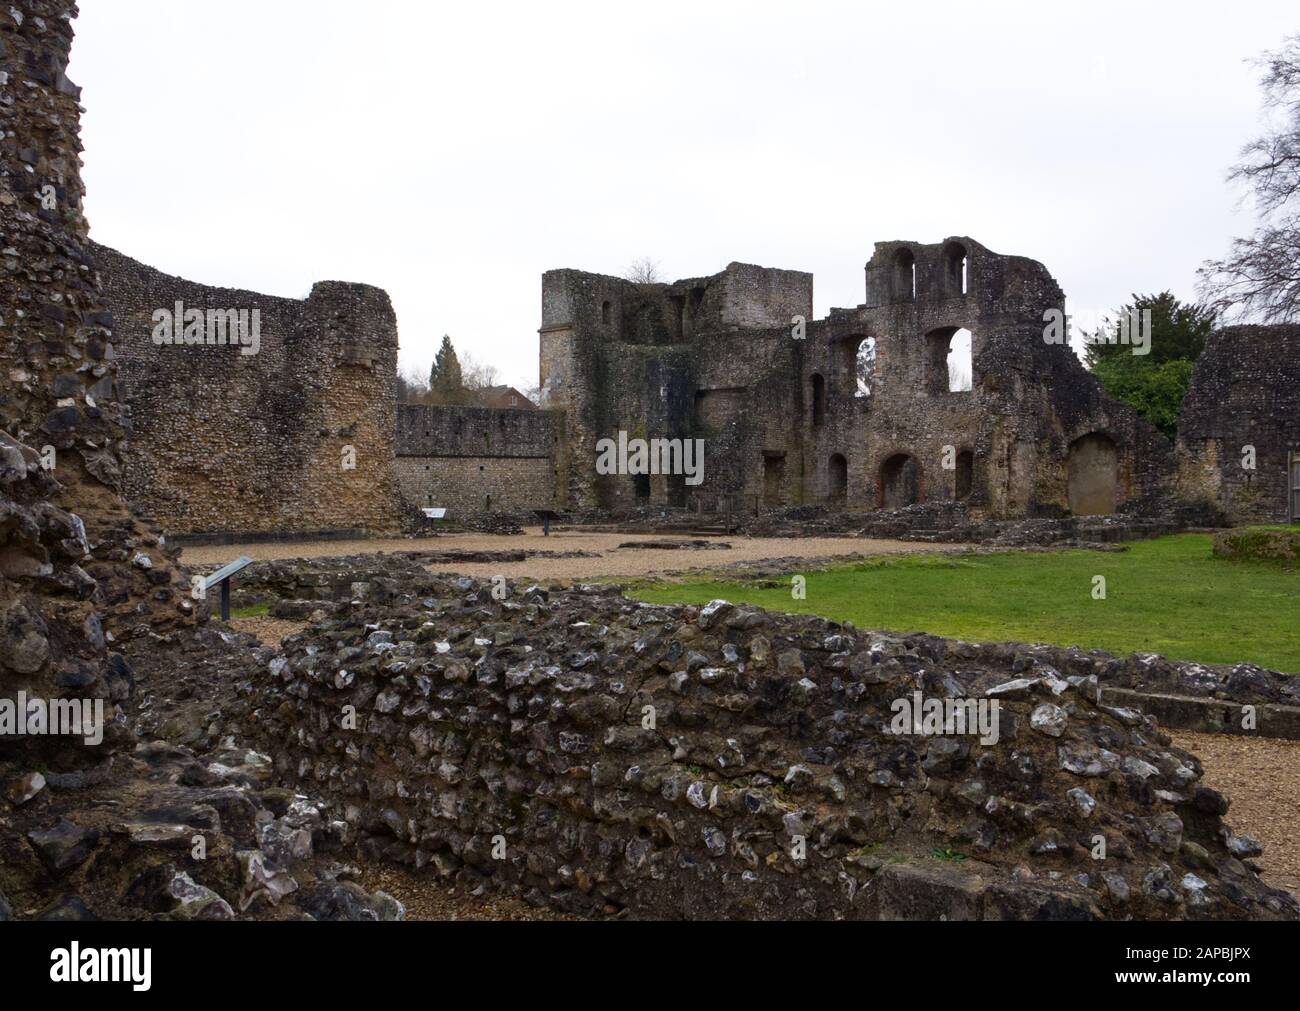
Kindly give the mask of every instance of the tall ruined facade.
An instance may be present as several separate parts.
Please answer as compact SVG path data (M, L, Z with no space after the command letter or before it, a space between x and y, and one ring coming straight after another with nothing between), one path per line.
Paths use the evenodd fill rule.
M961 236L936 244L881 242L867 266L865 303L812 322L813 278L808 274L734 263L716 276L653 286L569 270L547 272L543 280L540 380L548 404L566 411L572 499L580 504L619 508L640 504L750 509L819 502L866 509L959 498L993 516L1101 514L1158 495L1172 480L1174 466L1169 444L1131 409L1108 398L1067 345L1047 342L1045 320L1050 310L1063 310L1064 294L1044 267L1033 260L996 254ZM677 476L595 475L595 444L622 431L639 438L703 438L706 452L705 481L692 489ZM947 361L954 336L963 330L971 333L972 383L968 392L951 391ZM874 350L874 375L864 385L858 361Z

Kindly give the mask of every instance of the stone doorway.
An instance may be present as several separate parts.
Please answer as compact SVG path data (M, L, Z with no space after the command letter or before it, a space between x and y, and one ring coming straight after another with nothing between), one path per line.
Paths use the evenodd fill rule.
M828 479L828 500L835 504L843 504L847 496L848 466L846 457L840 454L834 454L830 457Z
M972 491L974 476L974 460L973 453L967 449L958 453L956 460L955 485L955 498L960 501L968 499Z
M1107 515L1115 512L1118 483L1118 453L1114 441L1102 433L1091 433L1076 440L1070 447L1068 462L1068 492L1070 513L1078 516Z
M783 490L785 474L785 459L784 454L778 455L764 455L763 501L765 506L772 507L781 505L783 501Z
M883 461L880 472L880 487L879 504L884 509L897 509L916 504L920 499L920 472L919 465L913 457L907 454L896 454Z

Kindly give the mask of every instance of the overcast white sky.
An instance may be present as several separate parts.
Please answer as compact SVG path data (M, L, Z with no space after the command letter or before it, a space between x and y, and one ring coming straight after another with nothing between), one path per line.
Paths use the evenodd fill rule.
M669 279L714 273L733 260L815 272L817 313L863 302L863 266L875 241L970 235L996 250L1044 261L1078 310L1110 309L1138 290L1193 295L1194 269L1252 223L1222 179L1239 148L1260 129L1257 70L1244 62L1300 29L1295 0L1072 2L745 2L453 3L395 0L82 0L70 77L84 88L85 183L93 237L157 268L201 282L302 298L316 279L363 281L386 288L397 307L404 365L426 372L442 334L520 387L536 384L541 272L562 266L622 275L633 260L650 255Z

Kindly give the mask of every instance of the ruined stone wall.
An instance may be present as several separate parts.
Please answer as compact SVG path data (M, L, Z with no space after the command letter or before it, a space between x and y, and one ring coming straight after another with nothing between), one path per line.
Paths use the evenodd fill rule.
M94 247L113 314L123 396L130 409L131 435L126 457L126 491L131 501L156 517L173 534L232 533L254 535L344 530L393 531L400 525L400 504L394 465L397 334L394 311L385 292L366 285L321 281L303 301L197 284L162 273L104 246ZM261 327L256 355L239 346L159 345L153 341L156 311L174 311L178 301L187 310L259 310Z
M76 5L54 0L13 0L0 11L0 702L13 707L21 696L46 703L84 699L103 704L106 749L129 737L120 708L132 690L130 666L107 646L110 631L120 643L142 628L163 631L187 620L193 609L173 563L174 554L147 525L132 518L120 493L124 411L119 400L111 317L101 293L82 209L78 89L66 76ZM12 725L0 733L0 759L16 755L21 763L4 771L33 784L33 767L63 769L83 758L98 762L104 756L76 735L11 737Z
M766 451L795 454L790 417L780 417L781 408L790 406L797 384L792 381L797 352L777 337L789 335L794 317L812 315L812 276L805 273L734 263L717 275L662 284L635 284L621 279L567 270L548 272L543 279L543 324L541 332L541 385L547 402L566 409L570 458L570 498L575 504L622 508L638 506L704 504L714 509L722 499L761 496L763 475L746 462ZM651 475L647 482L624 475L596 476L594 468L598 440L619 436L648 439L706 438L706 488L690 488L677 476ZM792 459L790 473L799 473Z
M1187 498L1206 498L1218 504L1235 522L1282 522L1287 519L1288 453L1300 451L1300 326L1233 326L1214 333L1197 363L1184 403L1178 433L1179 487ZM1254 447L1254 469L1246 468L1247 447Z
M809 373L823 376L828 390L825 432L809 431L819 469L834 452L848 459L848 499L870 505L888 505L887 464L904 457L913 462L917 500L952 499L958 494L958 469L945 466L945 450L970 454L968 502L997 516L1069 513L1069 480L1074 446L1091 435L1114 444L1115 456L1114 508L1157 494L1173 472L1168 444L1129 407L1108 399L1068 346L1045 341L1045 311L1063 308L1063 293L1046 269L1036 261L993 253L967 236L929 245L900 242L879 243L867 270L867 302L855 310L833 310L826 327L815 329L809 350ZM945 361L952 334L961 328L971 333L972 391L951 392ZM876 341L875 378L869 398L854 396L854 348L867 337Z
M994 516L1057 515L1135 507L1171 489L1174 466L1169 444L1127 406L1108 399L1068 346L1047 343L1045 312L1063 308L1064 294L1045 268L1033 260L995 254L966 236L938 243L880 242L867 268L865 304L811 321L813 279L807 274L733 263L718 276L648 286L569 270L548 273L543 281L542 386L569 414L573 502L619 508L641 504L741 510L832 501L860 509L959 498ZM595 441L621 432L640 438L704 438L706 462L704 485L691 489L670 478L596 477L591 472ZM950 392L945 361L951 336L960 328L972 332L972 390ZM866 339L876 342L876 370L869 396L859 395L855 351ZM904 468L901 490L894 470Z
M400 405L397 416L396 469L404 499L410 508L440 507L450 509L453 517L493 511L517 512L538 509L561 510L564 502L566 457L563 413L555 411L444 406Z

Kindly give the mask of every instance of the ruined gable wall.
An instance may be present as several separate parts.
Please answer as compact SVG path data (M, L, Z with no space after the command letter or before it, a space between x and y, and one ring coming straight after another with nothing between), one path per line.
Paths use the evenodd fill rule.
M1282 522L1287 516L1287 452L1300 450L1300 325L1283 326L1233 326L1213 334L1196 366L1184 403L1178 435L1179 488L1185 496L1213 500L1236 522ZM1244 446L1255 447L1255 471L1242 467Z
M397 414L396 468L404 499L410 509L437 507L451 509L452 518L487 511L561 510L564 505L564 493L567 483L563 412L445 406L400 405Z
M945 447L972 451L975 461L970 504L998 515L1060 513L1068 510L1068 462L1071 443L1090 432L1104 432L1120 447L1119 503L1155 494L1172 468L1166 442L1128 407L1109 400L1069 348L1044 342L1044 311L1064 305L1061 289L1042 265L1026 258L999 256L968 237L954 237L937 244L880 243L867 269L867 303L855 310L833 310L826 327L816 330L809 351L809 370L826 379L827 420L821 431L808 433L817 468L822 468L832 452L849 458L849 502L871 507L881 503L881 468L889 458L905 453L917 462L922 500L954 497L956 472L942 467ZM972 334L972 392L950 393L935 333L967 328ZM854 400L853 348L867 336L877 341L876 380L870 398ZM959 263L968 261L964 293ZM911 262L915 262L915 296L912 292Z
M166 275L104 246L96 246L107 300L113 311L124 398L130 406L132 430L126 461L126 488L129 499L155 515L168 531L178 534L268 534L343 530L392 531L400 524L400 508L394 464L397 321L386 293L366 285L323 282L303 301L203 285ZM179 300L188 309L260 309L260 351L251 356L234 346L154 345L154 311L172 309ZM344 449L355 448L355 469L344 469Z

